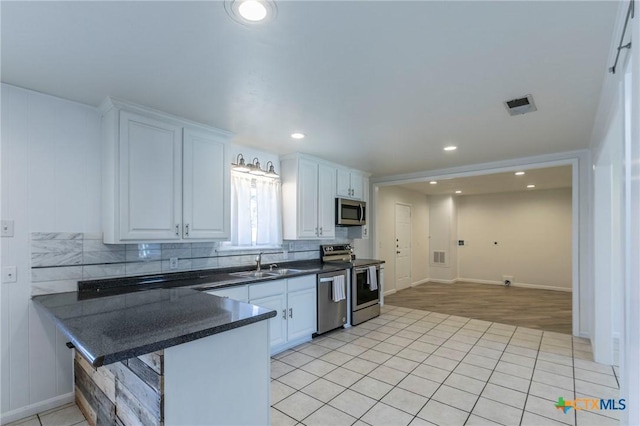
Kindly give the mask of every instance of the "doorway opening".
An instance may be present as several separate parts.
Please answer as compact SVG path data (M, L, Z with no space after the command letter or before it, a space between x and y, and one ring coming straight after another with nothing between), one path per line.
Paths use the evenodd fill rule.
M421 227L422 235L412 230L412 240L423 240L423 249L413 250L410 269L417 270L408 288L402 282L389 280L385 293L385 304L405 303L408 308L421 309L570 334L581 335L580 317L579 256L579 158L468 172L433 175L411 180L374 181L374 207L377 213L390 208L383 205L394 198L394 193L402 193L404 198L422 196L427 215L411 219L415 229L416 221L427 222ZM387 260L385 244L376 231L373 242L374 256ZM374 220L377 231L385 226L383 214L376 214ZM436 304L418 306L425 299ZM396 270L393 277L401 277ZM510 287L503 286L509 280Z

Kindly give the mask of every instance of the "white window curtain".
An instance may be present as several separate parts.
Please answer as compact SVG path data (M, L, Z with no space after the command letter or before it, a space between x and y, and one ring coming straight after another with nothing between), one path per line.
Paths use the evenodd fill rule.
M256 245L280 245L282 241L281 208L281 197L280 180L268 179L256 179L257 230L256 235Z
M235 246L270 246L282 244L281 194L281 185L280 180L253 176L243 173L231 171L231 238L230 245Z
M231 245L235 246L248 245L252 245L251 207L251 179L248 175L240 173L232 172L231 175Z

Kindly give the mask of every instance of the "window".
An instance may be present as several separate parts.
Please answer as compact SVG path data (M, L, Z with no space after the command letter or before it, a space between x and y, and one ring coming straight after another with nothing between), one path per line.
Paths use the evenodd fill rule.
M231 241L223 245L234 247L255 247L280 246L282 242L281 207L281 187L280 180L266 177L258 177L243 173L231 171Z

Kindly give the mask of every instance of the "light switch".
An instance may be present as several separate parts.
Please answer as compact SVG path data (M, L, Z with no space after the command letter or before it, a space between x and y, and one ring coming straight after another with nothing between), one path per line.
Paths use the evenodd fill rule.
M2 282L5 283L12 283L17 281L17 270L16 266L8 266L2 268Z
M14 235L14 221L12 220L2 220L1 222L0 235L3 237L13 237Z

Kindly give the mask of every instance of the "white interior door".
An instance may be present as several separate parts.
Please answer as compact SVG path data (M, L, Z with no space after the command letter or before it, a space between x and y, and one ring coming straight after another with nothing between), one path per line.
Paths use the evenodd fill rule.
M396 244L396 258L395 267L396 289L399 290L410 287L411 281L411 207L403 204L396 204L395 209L395 216L396 222L395 226Z

